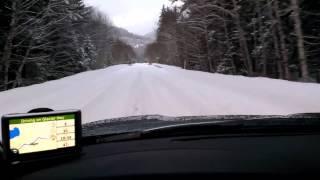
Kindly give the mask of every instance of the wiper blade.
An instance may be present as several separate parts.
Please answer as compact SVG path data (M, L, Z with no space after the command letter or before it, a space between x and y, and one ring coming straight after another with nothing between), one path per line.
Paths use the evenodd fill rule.
M156 115L146 115L144 116L138 116L119 118L110 119L97 121L89 123L83 125L83 136L96 136L109 134L119 134L128 132L132 132L143 131L147 129L151 129L156 127L160 127L172 125L176 125L189 123L210 122L216 122L236 120L247 120L259 118L276 117L280 116L266 116L244 115L238 115L216 116L196 116L176 117L172 117Z
M103 143L114 142L127 141L140 139L141 137L141 133L143 132L127 132L127 133L109 134L105 135L91 136L86 136L82 138L81 143L83 145L90 145Z
M276 121L273 119L263 119L263 120L237 121L218 123L195 123L180 125L178 125L156 128L144 131L142 135L145 138L170 137L201 135L241 134L261 134L282 133L305 132L320 132L320 123L319 119L315 120L299 120L293 119L287 120L281 119L282 122Z
M162 132L163 129L169 136L169 132L172 128L172 130L180 129L186 127L193 127L195 126L199 128L201 126L208 127L209 124L213 124L215 122L208 122L206 123L191 123L175 125L166 126L162 126L162 128L152 128L145 130L129 132L100 135L90 136L86 136L82 139L82 143L86 145L101 143L112 142L127 141L131 140L144 139L151 138L155 138L157 135L158 130ZM219 127L225 127L225 125L219 125Z
M113 142L134 140L141 139L146 139L170 137L186 136L203 135L219 135L228 134L261 133L285 133L300 132L305 133L320 132L320 114L295 114L297 115L283 116L278 116L260 117L256 116L253 118L249 118L245 120L225 120L217 121L191 122L187 122L170 125L163 126L156 128L151 128L144 130L126 133L122 133L105 135L94 136L86 137L87 143L84 144L96 143Z

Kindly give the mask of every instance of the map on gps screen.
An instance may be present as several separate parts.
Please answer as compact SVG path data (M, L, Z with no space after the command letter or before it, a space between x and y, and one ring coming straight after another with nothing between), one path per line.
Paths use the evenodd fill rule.
M43 117L38 117L17 119L13 119L9 121L10 139L10 149L16 151L20 154L32 153L37 152L60 149L60 148L75 147L75 114L70 114L68 115L59 115Z

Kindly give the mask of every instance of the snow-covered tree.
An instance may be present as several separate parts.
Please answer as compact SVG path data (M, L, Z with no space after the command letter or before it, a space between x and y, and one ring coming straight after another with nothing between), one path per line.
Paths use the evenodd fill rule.
M162 22L165 15L169 14L171 9L177 9L178 15L176 19L176 23L172 22L177 33L172 36L167 36L172 41L176 42L179 60L175 63L170 60L164 63L179 65L184 68L195 69L211 72L217 72L231 74L239 74L251 76L261 76L291 80L313 81L313 78L317 78L320 82L320 63L317 57L320 53L319 48L319 41L320 37L319 32L320 28L317 18L319 18L319 8L315 8L319 3L319 1L283 0L284 1L276 0L272 1L266 0L179 0L184 4L175 8L164 8L159 23L159 32L172 28ZM173 50L168 45L164 44L163 49ZM174 2L178 0L170 0Z
M11 88L17 87L59 78L74 74L82 71L97 68L97 59L100 51L107 50L101 46L94 40L98 39L94 31L95 27L91 26L95 19L92 15L93 11L91 8L85 7L82 0L9 0L1 1L0 14L3 21L0 29L1 33L0 38L1 43L0 48L0 88L4 90ZM105 37L107 33L105 33L99 37ZM107 41L99 44L104 44L108 45ZM104 28L102 31L108 29Z

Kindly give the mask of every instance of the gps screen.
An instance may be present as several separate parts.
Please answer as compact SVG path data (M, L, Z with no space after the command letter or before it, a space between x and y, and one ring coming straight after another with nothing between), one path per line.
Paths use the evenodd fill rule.
M44 151L55 150L63 148L73 147L76 145L75 136L75 114L68 114L64 115L56 115L40 117L9 119L9 139L10 149L14 151L19 154L24 154Z

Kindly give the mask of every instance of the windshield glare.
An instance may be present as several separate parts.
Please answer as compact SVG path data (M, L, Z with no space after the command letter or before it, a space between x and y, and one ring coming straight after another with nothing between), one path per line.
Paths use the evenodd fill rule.
M83 124L104 120L108 123L124 118L120 124L127 124L123 129L130 131L130 120L135 120L136 116L155 115L161 116L164 121L169 117L175 117L229 115L285 115L301 113L316 113L320 111L320 8L320 1L278 0L122 0L1 0L0 8L0 116L12 113L25 113L34 108L49 108L55 110L81 109ZM150 127L141 125L132 125L132 129Z

